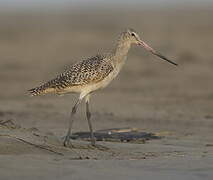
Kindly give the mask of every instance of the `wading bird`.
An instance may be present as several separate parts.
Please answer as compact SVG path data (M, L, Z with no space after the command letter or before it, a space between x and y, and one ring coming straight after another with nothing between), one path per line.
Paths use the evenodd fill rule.
M142 46L153 54L170 63L174 65L178 65L148 46L144 41L143 42L135 30L129 28L120 34L116 45L114 49L109 53L107 55L99 54L95 56L79 62L73 65L66 71L62 73L54 79L51 80L35 88L29 90L32 96L43 95L41 94L52 93L60 94L71 93L80 93L79 97L72 109L71 114L69 121L68 131L65 138L64 142L64 146L70 145L70 138L73 124L74 120L74 115L80 103L85 99L86 107L86 115L90 131L91 137L91 143L94 147L96 143L93 131L91 120L91 114L89 108L89 101L90 97L95 91L103 88L107 86L118 74L126 61L128 52L132 44L134 44Z

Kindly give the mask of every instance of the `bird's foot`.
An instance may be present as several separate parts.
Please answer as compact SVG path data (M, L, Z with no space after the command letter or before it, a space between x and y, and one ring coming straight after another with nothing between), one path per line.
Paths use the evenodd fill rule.
M104 151L107 150L108 150L110 149L106 147L101 145L96 144L96 139L93 135L93 137L91 137L91 145L89 145L92 149L96 149Z
M63 143L64 146L67 147L73 147L72 143L71 145L70 136L68 134L65 138L65 139Z
M91 146L94 146L95 148L96 144L96 139L97 138L93 137L91 139Z
M104 151L109 150L109 148L105 146L96 144L92 144L91 142L91 145L89 145L90 148L99 150Z

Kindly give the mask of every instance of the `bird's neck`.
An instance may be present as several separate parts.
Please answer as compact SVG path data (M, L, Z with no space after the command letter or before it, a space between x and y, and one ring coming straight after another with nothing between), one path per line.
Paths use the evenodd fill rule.
M131 43L127 41L125 41L121 39L119 39L114 50L113 51L113 57L114 55L113 61L117 64L124 63L126 59L128 52L131 46Z

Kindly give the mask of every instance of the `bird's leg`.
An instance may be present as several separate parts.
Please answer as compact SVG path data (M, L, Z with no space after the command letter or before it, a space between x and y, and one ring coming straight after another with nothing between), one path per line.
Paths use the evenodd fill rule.
M93 131L91 120L91 114L89 108L89 101L90 95L89 93L86 97L85 102L86 100L86 115L88 123L91 136L91 145L94 146L95 146L96 142Z
M80 105L81 100L80 97L74 106L73 106L70 117L69 121L69 125L67 134L64 141L64 146L68 146L70 143L70 139L72 127L74 120L74 116L77 110L79 103Z

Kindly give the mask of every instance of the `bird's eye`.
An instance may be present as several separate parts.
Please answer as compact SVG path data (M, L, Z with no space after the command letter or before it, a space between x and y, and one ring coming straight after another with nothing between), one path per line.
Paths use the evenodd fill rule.
M131 33L131 36L135 36L135 34L133 33Z

